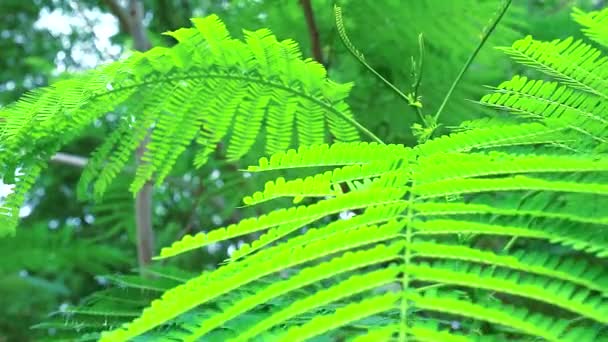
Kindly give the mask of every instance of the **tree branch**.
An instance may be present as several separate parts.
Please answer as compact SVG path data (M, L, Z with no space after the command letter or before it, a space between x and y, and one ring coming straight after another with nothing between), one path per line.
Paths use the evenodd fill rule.
M135 205L137 240L138 261L141 270L150 263L154 252L154 232L152 226L152 202L153 186L150 182L146 182L140 191L136 194ZM151 49L151 44L147 36L143 22L144 8L141 0L130 0L128 12L130 33L133 39L135 49L142 52ZM138 148L136 152L136 164L142 164L141 159L145 152L149 139L148 135Z
M87 165L88 161L88 158L61 152L57 152L51 159L52 162L83 168Z
M143 22L144 11L143 4L143 0L130 0L128 12L130 20L129 19L129 24L130 33L134 41L134 48L137 50L142 52L151 49L152 46L150 41L148 38Z
M129 16L126 10L119 4L117 0L102 0L108 7L113 15L118 19L121 30L125 32L131 32L130 25L130 21Z
M303 9L309 34L312 52L313 58L320 63L324 64L321 48L319 32L314 18L314 14L310 0L300 0L300 4Z

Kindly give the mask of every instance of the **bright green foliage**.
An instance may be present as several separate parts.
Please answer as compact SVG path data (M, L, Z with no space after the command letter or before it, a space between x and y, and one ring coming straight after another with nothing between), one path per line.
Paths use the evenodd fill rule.
M344 81L354 81L355 85L348 101L361 124L390 143L411 144L415 142L409 128L416 119L402 99L386 89L384 84L368 74L367 70L351 57L338 36L332 9L335 4L343 8L344 24L354 45L364 54L367 62L405 94L412 94L416 77L411 76L420 67L418 58L419 52L418 37L422 33L425 46L422 81L416 94L422 97L422 111L426 114L432 114L439 106L452 81L477 43L481 32L488 26L488 21L498 9L500 0L464 0L454 1L432 0L403 1L395 0L368 1L338 0L311 0L319 35L322 58L333 78ZM498 52L492 50L491 45L510 43L531 29L528 25L531 13L527 13L526 1L515 1L486 46L475 60L475 72L468 73L445 108L444 123L455 125L465 118L476 118L481 114L479 108L466 100L479 98L484 91L479 85L494 84L502 80L509 67L508 61ZM232 0L226 10L218 13L233 28L242 27L246 21L253 21L260 27L271 27L277 36L294 38L304 49L310 45L310 38L299 1L284 0L266 1ZM547 31L545 26L537 31Z
M235 252L225 264L164 293L129 324L103 335L102 341L126 340L178 319L191 309L211 305L226 298L232 303L217 315L180 325L181 340L193 341L218 331L230 321L278 297L286 301L285 307L267 311L257 323L232 332L234 341L261 340L303 340L317 336L367 337L408 339L475 340L476 333L495 340L599 341L608 337L608 274L605 267L608 256L608 215L603 207L608 201L608 164L604 155L607 119L605 57L583 42L569 40L544 43L527 38L504 50L517 60L555 78L555 82L537 81L518 76L500 86L480 102L511 112L513 116L504 120L472 122L462 126L462 131L411 148L362 143L319 145L279 153L248 169L254 173L293 169L309 170L308 176L286 179L282 177L267 183L263 190L244 199L247 205L282 197L294 198L294 207L284 208L226 227L182 239L161 251L160 258L171 257L220 241L256 232L263 233L259 239ZM240 299L233 292L284 271L282 278ZM339 213L354 213L353 218L338 218ZM325 285L322 291L310 286L314 283ZM305 312L323 311L304 319ZM290 326L300 316L297 326Z
M386 160L361 159L360 165L386 165L377 175L362 174L358 180L371 182L329 199L279 215L279 211L239 225L181 241L162 251L161 257L172 256L220 239L274 226L278 227L317 214L315 229L240 260L233 260L216 271L167 292L124 331L120 330L106 336L108 341L124 339L138 334L192 307L207 303L235 288L284 269L301 266L300 273L234 303L221 317L235 317L240 311L265 302L270 295L280 296L299 287L306 287L327 269L332 271L322 277L357 271L358 275L343 282L336 275L335 294L324 300L322 292L312 293L302 302L294 302L285 314L272 314L252 332L245 332L238 340L260 334L282 323L277 320L305 303L308 310L337 301L343 305L353 305L355 316L346 319L351 322L405 305L406 298L412 301L402 312L401 321L407 319L416 323L430 312L444 312L502 325L526 335L533 335L556 341L576 340L581 334L562 339L568 330L559 320L578 316L582 322L607 323L608 311L604 297L608 286L608 275L598 263L608 255L608 242L605 232L608 216L588 217L578 215L575 208L563 207L562 200L572 205L593 199L595 194L608 195L608 186L568 179L578 174L586 178L602 177L608 170L606 162L592 157L552 155L514 155L481 150L475 154L441 153L428 156L416 154L417 150L402 149L401 153L384 154ZM380 286L398 282L400 277L407 289L401 302L387 302L385 306L358 304L352 295ZM516 314L503 305L518 303L511 297L502 304L486 302L484 289L488 297L501 292L501 298L509 295L553 305L552 316L541 316L520 306ZM516 248L494 249L483 246L484 235L517 239L524 248L526 241L535 241L536 249ZM306 167L305 159L311 149L303 149L301 160L294 153L270 165L265 161L255 168ZM342 211L363 209L362 213L350 219L323 225L319 219ZM383 279L375 273L393 270L371 267L391 260L397 261L407 278L397 271ZM196 337L220 325L219 316L201 322L192 332ZM459 299L446 289L450 286L474 288L482 292L474 296L470 293ZM341 160L351 164L354 158L336 153L323 153L330 166ZM569 253L579 250L576 258L552 255L547 246ZM441 284L446 290L437 292L423 290L429 284ZM497 197L495 201L478 204L488 192ZM319 329L322 334L330 330L327 324L316 325L310 330ZM330 181L317 184L329 191L334 183ZM547 200L560 193L561 202L553 204ZM359 282L354 280L369 273L370 279ZM387 148L376 145L376 155ZM392 168L384 162L391 156ZM293 196L301 196L296 185ZM328 315L328 323L339 319ZM266 187L265 193L270 195L272 187ZM361 149L374 150L373 144ZM342 146L334 151L348 150ZM321 146L316 151L328 150Z
M478 341L602 341L608 339L608 211L608 164L605 153L608 87L607 63L601 52L580 41L538 42L529 37L503 49L517 61L553 78L553 82L514 77L480 100L482 104L507 111L504 118L468 122L448 136L432 139L414 147L355 142L324 145L305 137L298 142L314 143L262 159L248 170L256 174L297 169L301 174L278 177L243 200L247 206L288 197L294 204L205 233L189 235L162 250L158 259L165 259L236 237L258 234L258 239L241 247L215 270L176 278L163 271L131 287L156 291L157 295L134 297L111 293L96 303L85 303L82 309L112 317L107 330L94 320L86 336L106 341L159 339L221 341L379 340ZM248 109L265 108L270 99L264 84L242 82L217 108L241 105L244 98L237 92L244 87L258 95ZM323 114L315 119L341 120L339 127L347 127L348 115L342 116L345 92L335 99L330 90ZM235 142L232 156L241 156L254 138L237 117L231 142ZM150 164L138 169L135 184L155 174L154 157L171 153L159 147L149 157ZM228 125L219 117L202 126L225 133ZM155 131L171 125L168 118L159 117ZM139 130L138 143L146 134L155 116ZM172 127L163 137L171 139L183 129ZM275 100L289 108L295 95ZM348 141L352 136L334 128L333 134ZM306 73L297 73L298 84L307 84ZM213 53L216 41L207 37L207 46ZM246 121L257 129L258 116ZM117 302L133 299L138 302L123 306ZM192 39L188 30L175 33ZM134 135L125 131L118 142ZM266 135L273 135L270 117ZM309 134L322 136L322 128ZM141 314L132 312L146 305ZM214 137L204 130L203 138ZM287 109L279 113L291 117ZM44 93L35 100L45 101ZM262 70L269 65L255 64Z
M288 148L294 140L303 145L324 142L328 131L338 141L351 141L359 139L352 116L344 99L350 90L351 84L337 84L326 79L324 67L309 59L303 60L296 44L290 40L280 42L267 30L245 31L245 42L230 38L226 29L215 15L193 21L195 28L168 33L181 42L172 48L156 48L144 53L136 53L130 58L29 93L20 101L0 111L1 160L0 165L3 175L14 175L17 170L25 175L17 175L15 192L5 201L6 212L0 232L4 235L11 232L25 194L52 155L98 118L110 111L121 113L121 121L115 130L96 151L81 178L80 194L84 196L91 186L97 199L103 194L112 180L122 171L143 139L148 135L150 141L130 189L135 192L152 177L159 185L171 170L177 159L194 140L199 149L194 160L195 167L202 166L219 141L227 139L229 159L238 159L248 151L260 136L264 136L266 149L270 153Z
M518 41L510 47L503 50L521 63L537 69L555 78L574 89L592 93L604 99L608 99L606 75L608 72L605 67L606 57L600 57L600 52L581 41L575 41L571 38L562 41L558 40L551 42L538 42L529 36L524 39Z
M582 137L573 141L563 143L573 148L591 148L605 150L606 146L606 119L605 114L608 107L608 58L600 56L601 52L582 42L569 39L549 43L535 41L530 36L525 39L515 42L513 46L504 50L516 60L559 80L561 82L550 82L539 80L529 80L525 77L517 76L499 86L494 93L485 96L480 102L490 106L508 110L520 117L535 120L540 120L550 127L561 127L565 129L578 132Z
M352 42L365 57L367 62L405 94L415 94L421 97L422 113L431 115L438 109L453 80L477 43L483 31L487 30L490 20L500 7L500 1L471 0L449 1L434 0L404 1L336 1L343 9L344 23ZM478 98L482 93L481 85L500 81L508 67L501 55L492 50L489 43L475 60L475 72L468 73L457 89L444 111L443 123L457 124L465 118L470 119L479 116L479 110L466 100ZM384 121L395 136L400 138L399 143L411 139L411 135L403 136L408 131L404 124L415 122L403 102L395 100L395 96L372 77L357 82L358 87L353 90L353 101L361 102L359 91L363 89L372 93L361 105L365 111L371 111L381 118L361 116L370 127L375 127ZM490 39L491 44L508 44L520 36L520 32L525 31L528 19L522 2L515 1ZM420 66L418 40L421 33L424 44L424 57ZM419 75L423 81L419 84L415 82ZM359 87L373 82L376 86ZM399 130L395 127L404 127Z
M608 9L587 13L576 8L574 10L573 17L578 23L585 27L583 31L587 36L605 47L608 47Z

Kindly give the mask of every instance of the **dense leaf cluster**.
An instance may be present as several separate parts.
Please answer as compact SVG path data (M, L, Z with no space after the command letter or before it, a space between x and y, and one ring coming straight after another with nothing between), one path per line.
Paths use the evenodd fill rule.
M247 206L283 198L293 199L293 204L221 228L185 237L162 249L158 259L170 258L223 241L252 235L258 238L241 246L216 270L195 274L153 268L149 279L122 277L112 279L123 287L100 292L72 313L82 339L99 338L103 341L155 339L238 341L346 338L358 341L410 340L439 341L513 340L518 341L600 341L608 338L608 274L605 267L608 256L608 166L606 152L608 109L608 57L591 44L572 39L543 42L527 37L502 50L516 61L543 75L544 79L517 76L493 89L479 103L504 112L496 118L465 122L450 134L410 146L355 142L359 127L345 102L350 86L330 82L321 65L302 59L293 41L278 42L268 30L246 32L245 42L230 38L217 16L194 20L195 27L171 33L181 43L170 49L156 49L27 95L23 100L0 111L0 166L4 175L17 175L17 190L7 201L11 224L25 193L52 154L105 111L124 111L123 123L100 147L82 176L83 196L91 183L98 196L126 165L133 150L149 134L149 147L130 187L134 192L152 178L161 183L176 162L176 158L193 142L199 149L193 163L200 167L218 142L227 139L229 157L240 158L263 136L267 152L277 152L247 170L253 174L297 170L297 175L280 176L243 200ZM607 49L606 10L593 13L575 12L574 18L585 27L584 33ZM321 144L330 134L343 143ZM61 319L41 325L61 328ZM106 320L102 325L95 313L102 312ZM286 150L297 139L299 149Z

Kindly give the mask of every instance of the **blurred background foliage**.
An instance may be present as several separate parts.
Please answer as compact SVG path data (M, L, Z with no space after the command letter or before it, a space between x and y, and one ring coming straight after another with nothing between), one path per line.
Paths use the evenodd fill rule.
M31 326L41 321L49 312L62 310L69 304L77 304L84 296L106 286L112 274L127 273L136 267L136 257L132 195L127 192L127 183L119 179L101 203L77 201L75 187L81 168L56 162L43 175L22 211L23 221L16 237L0 239L3 260L0 266L0 341L28 341L55 332L53 328L30 330ZM362 67L342 46L334 24L332 0L310 0L318 37L318 50L314 51L311 30L302 7L307 1L289 0L144 0L145 21L153 46L170 46L174 41L161 33L189 25L189 18L216 13L224 20L234 35L240 36L243 29L269 28L281 39L292 38L301 44L304 55L313 57L325 65L331 78L337 81L356 83L350 102L359 121L387 142L414 144L410 128L416 117L414 111ZM375 69L407 93L412 89L412 58L419 58L418 35L423 34L425 46L424 74L420 91L425 115L433 113L464 62L478 41L482 30L499 6L498 0L355 1L341 0L346 27L353 42ZM110 5L116 1L70 0L1 0L0 5L0 106L10 103L28 90L120 57L130 51L131 39ZM238 171L262 154L262 149L237 163L226 163L221 144L213 160L200 170L191 170L190 155L186 154L163 186L154 191L154 222L157 246L164 246L188 233L202 231L256 214L260 208L239 208L241 197L260 187L266 179ZM547 40L579 35L579 30L569 17L572 5L588 10L603 6L604 0L515 0L512 8L469 71L446 109L441 124L446 126L487 114L470 100L478 99L485 85L496 84L518 70L492 46L507 44L526 33ZM63 152L86 157L117 123L116 114L110 113ZM217 264L240 242L235 240L232 245L213 246L178 261L181 268L196 270Z

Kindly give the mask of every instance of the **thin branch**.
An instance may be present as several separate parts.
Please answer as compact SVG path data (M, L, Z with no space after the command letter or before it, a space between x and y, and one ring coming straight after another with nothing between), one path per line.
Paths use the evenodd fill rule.
M357 60L361 64L366 68L374 75L379 79L388 87L405 100L406 103L410 103L408 96L405 94L373 68L373 67L366 62L365 58L361 52L360 53L350 40L347 35L343 20L341 7L334 5L335 22L340 37L344 45L347 49Z
M498 13L493 20L489 28L484 32L481 40L474 51L471 54L460 71L447 93L444 97L443 101L434 117L434 122L437 122L440 116L452 94L473 61L485 43L499 23L505 14L511 4L512 0L506 0L505 2L499 10Z
M81 168L85 168L89 162L89 158L84 157L72 154L62 152L58 152L52 157L50 161L54 163L59 164L71 166ZM186 190L191 189L192 185L190 182L186 182L180 177L167 176L165 179L166 182L182 190ZM136 169L132 166L128 166L124 170L127 174L133 176L135 175Z
M303 9L309 34L310 40L313 57L318 63L324 64L321 48L320 37L318 29L315 21L314 14L310 0L300 0L300 4Z
M201 183L193 195L195 199L193 204L192 209L188 217L187 226L179 232L177 240L181 240L183 237L191 232L194 226L197 215L196 215L199 206L202 201L205 194L205 190L202 179Z
M51 159L52 162L83 168L87 165L88 161L88 158L83 157L66 153L58 152Z

